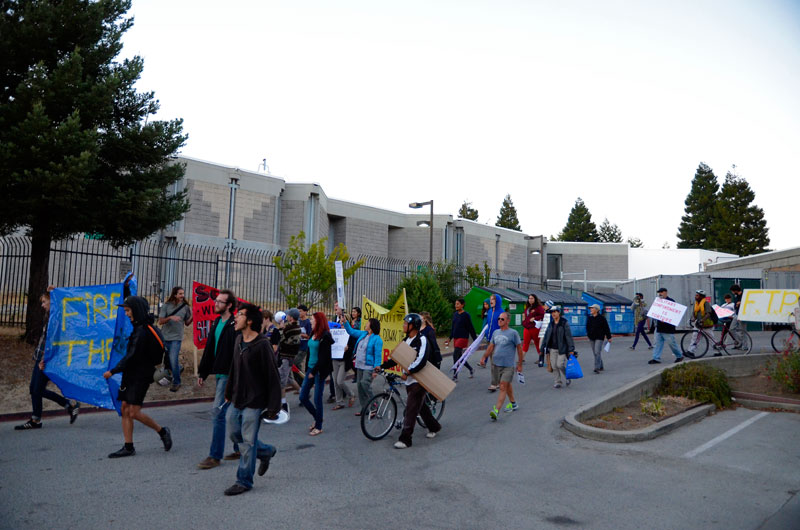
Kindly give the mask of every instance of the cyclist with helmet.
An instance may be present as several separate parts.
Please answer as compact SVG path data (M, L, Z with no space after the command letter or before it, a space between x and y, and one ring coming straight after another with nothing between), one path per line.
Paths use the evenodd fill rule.
M412 437L417 416L421 416L428 429L427 438L434 438L441 429L441 425L433 416L429 408L424 405L426 390L414 379L413 374L421 370L429 361L427 341L424 335L420 333L422 325L422 319L419 314L411 313L406 316L403 321L403 331L406 335L404 341L417 352L417 356L407 369L402 371L401 377L405 382L407 394L407 402L402 431L398 441L393 446L398 449L404 449L412 446ZM380 365L381 370L395 367L397 363L390 359Z
M717 341L714 337L714 329L715 321L712 315L714 311L707 299L705 291L701 289L696 291L695 296L695 300L693 308L693 325L698 331L695 331L692 336L692 341L688 354L693 355L697 345L699 334L699 329L704 329L712 337L712 342ZM716 351L715 356L719 356L722 354Z

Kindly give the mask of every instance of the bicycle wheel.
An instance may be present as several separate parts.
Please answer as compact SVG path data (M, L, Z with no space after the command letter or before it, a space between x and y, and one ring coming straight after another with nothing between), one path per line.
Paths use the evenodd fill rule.
M800 335L790 329L780 329L774 333L771 339L772 347L776 352L781 353L788 351L792 352L800 350Z
M746 355L752 352L753 344L752 339L750 335L747 331L742 330L738 332L740 335L740 348L739 348L743 355Z
M397 415L397 405L392 395L388 393L381 393L373 397L362 410L361 415L361 430L366 437L371 440L379 440L385 437L391 431L394 426Z
M690 331L685 332L681 340L681 349L683 353L695 358L701 358L708 352L708 338L702 333L698 333L698 342L694 352L691 351L692 337L694 331L690 330Z
M429 407L434 418L438 420L442 416L445 405L445 401L439 401L436 399L431 397L430 394L426 394L424 405ZM418 415L416 419L419 426L425 428L426 426L420 415Z

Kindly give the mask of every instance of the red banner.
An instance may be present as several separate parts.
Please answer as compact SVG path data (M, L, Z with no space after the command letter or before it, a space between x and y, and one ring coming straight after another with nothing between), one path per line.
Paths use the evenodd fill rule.
M195 346L201 350L205 348L211 325L218 315L214 312L215 300L219 293L219 289L193 281L192 289L193 341ZM247 301L237 297L239 304L248 303Z

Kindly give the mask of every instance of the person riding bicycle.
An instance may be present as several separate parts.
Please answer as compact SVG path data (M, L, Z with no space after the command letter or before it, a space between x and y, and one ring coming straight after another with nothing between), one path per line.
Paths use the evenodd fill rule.
M419 314L412 313L403 318L403 331L406 335L404 341L418 353L415 360L408 366L407 370L403 370L401 377L405 382L407 394L407 401L401 435L394 445L395 449L404 449L412 446L412 438L417 416L420 416L428 429L427 438L434 438L441 429L440 425L433 415L429 407L424 406L426 391L414 378L413 374L423 369L429 360L429 355L426 338L420 332L422 325L422 319ZM398 364L390 359L381 364L376 370L393 368Z
M696 291L695 296L695 301L693 309L693 318L692 325L697 330L693 333L691 345L688 354L694 354L699 338L701 328L710 336L712 343L716 342L714 335L714 327L715 323L712 314L714 310L706 297L705 291L701 289ZM716 351L715 356L719 356L722 354Z

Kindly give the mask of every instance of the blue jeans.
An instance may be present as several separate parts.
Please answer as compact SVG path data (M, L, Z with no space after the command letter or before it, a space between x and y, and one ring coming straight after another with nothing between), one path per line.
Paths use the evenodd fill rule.
M300 402L309 412L315 418L315 428L321 430L323 421L323 396L325 388L324 380L319 382L320 375L313 372L313 370L308 370L301 388L299 396ZM312 404L309 398L310 390L313 385L314 389L314 404ZM314 377L309 377L312 373Z
M639 340L640 335L647 342L648 346L652 346L649 339L646 334L645 329L646 319L642 319L637 325L635 333L635 338L632 347L635 348Z
M39 362L34 362L34 365L29 388L32 401L32 418L36 420L41 420L43 406L42 399L45 398L55 402L62 407L66 407L70 403L63 396L47 389L47 383L51 380L39 369Z
M179 355L181 347L181 340L175 340L173 341L164 341L165 349L166 349L170 365L170 369L172 374L172 384L181 385Z
M224 455L226 420L226 413L229 407L230 403L226 403L224 395L227 382L229 376L216 374L216 383L215 396L211 412L213 429L212 439L209 456L220 461ZM234 443L234 451L239 451L238 444Z
M227 427L230 434L230 438L240 449L241 454L237 474L237 483L248 489L253 488L253 478L257 459L270 458L276 453L275 447L258 440L261 410L254 408L238 409L230 406L227 416Z
M683 355L676 341L674 334L670 333L662 333L656 332L655 337L655 346L653 352L653 360L660 361L662 351L666 342L669 345L676 358L682 358Z

